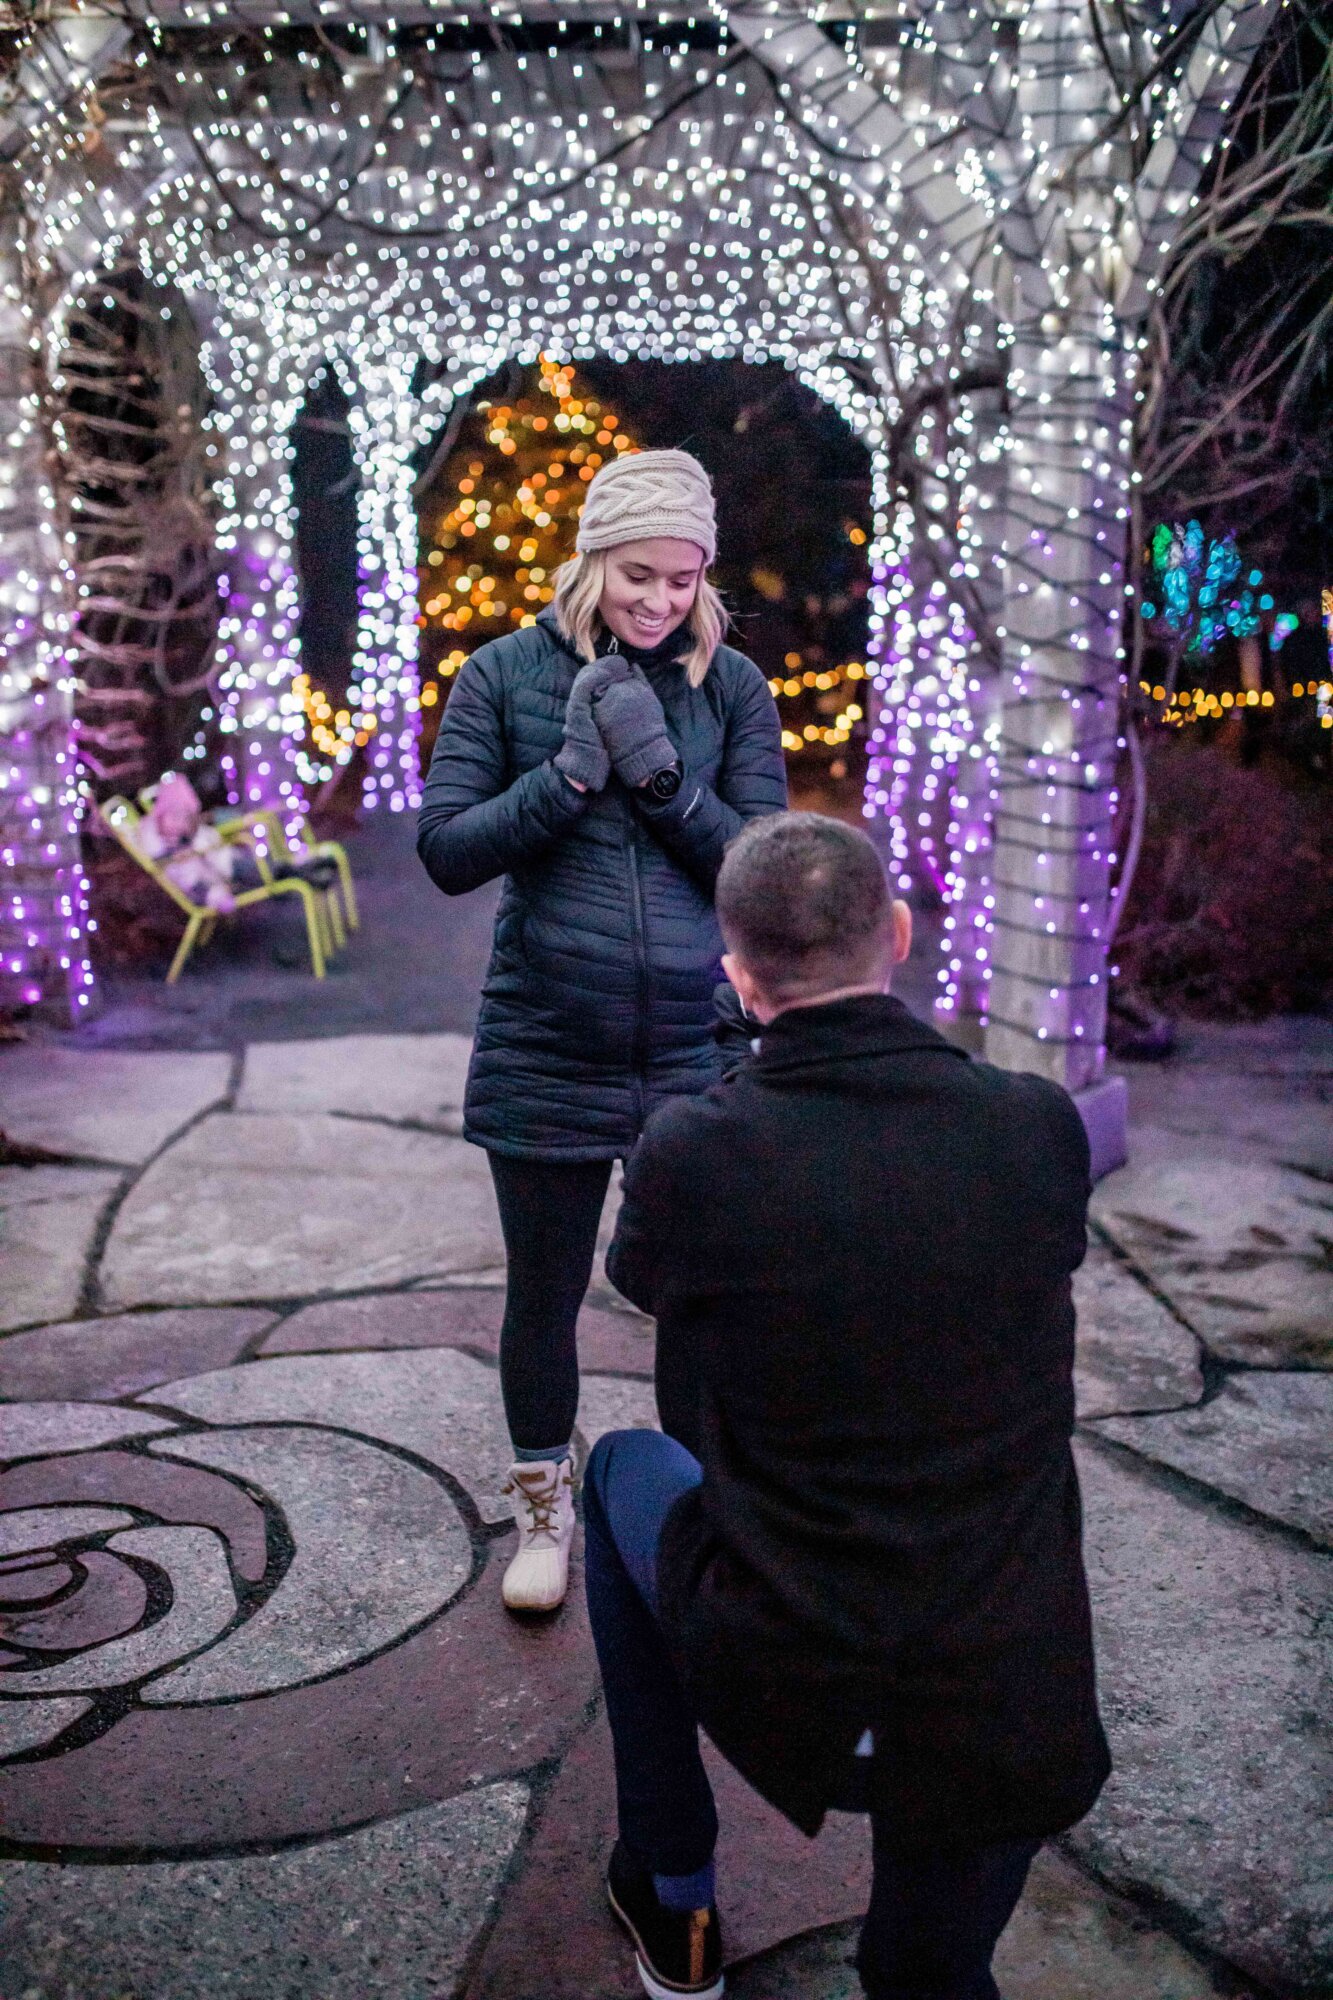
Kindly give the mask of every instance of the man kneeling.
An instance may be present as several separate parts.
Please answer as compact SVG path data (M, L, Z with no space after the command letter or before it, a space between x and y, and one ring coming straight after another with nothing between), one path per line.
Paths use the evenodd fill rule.
M999 2000L989 1963L1041 1840L1086 1813L1110 1769L1097 1709L1072 1436L1073 1272L1084 1254L1089 1155L1077 1109L1056 1084L971 1061L887 994L890 971L910 947L910 912L890 899L876 852L859 832L811 814L755 822L730 847L716 887L729 976L759 1034L758 1053L729 1083L660 1111L633 1154L608 1269L616 1287L657 1319L657 1395L665 1432L614 1432L594 1448L585 1482L588 1599L614 1740L619 1824L607 1885L650 1995L720 1995L723 1985L712 1859L718 1821L698 1749L697 1725L768 1800L811 1836L830 1807L870 1812L875 1880L856 1963L871 2000Z

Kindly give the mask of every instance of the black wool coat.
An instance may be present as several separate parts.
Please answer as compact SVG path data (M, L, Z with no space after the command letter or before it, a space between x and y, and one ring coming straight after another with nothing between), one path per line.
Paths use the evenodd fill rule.
M657 1319L658 1402L664 1426L702 1460L703 1483L668 1515L659 1552L659 1596L666 1639L700 1722L742 1774L807 1833L834 1804L873 1804L905 1850L1045 1837L1088 1810L1110 1769L1097 1707L1072 1434L1073 1272L1084 1256L1089 1150L1075 1105L1055 1084L970 1060L893 999L875 995L785 1013L763 1032L759 1053L727 1082L657 1115L632 1158L608 1270L618 1288ZM867 1728L876 1746L868 1766L851 1754Z
M478 648L461 670L444 714L419 810L418 852L433 880L446 894L462 893L505 874L465 1100L465 1136L491 1150L519 1157L576 1161L625 1157L648 1115L670 1097L703 1090L721 1074L712 1003L722 945L713 910L713 887L725 847L747 820L786 807L786 780L776 705L760 669L739 652L720 646L700 689L691 688L671 645L637 658L661 702L685 777L674 800L658 805L612 778L602 794L578 793L555 768L570 687L581 663L545 611L535 625Z

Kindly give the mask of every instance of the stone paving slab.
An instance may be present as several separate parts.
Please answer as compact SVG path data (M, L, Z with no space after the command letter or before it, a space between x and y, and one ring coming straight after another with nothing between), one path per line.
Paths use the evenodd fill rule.
M114 1442L158 1432L171 1427L163 1418L142 1411L117 1409L76 1402L52 1401L0 1406L0 1463L42 1455L94 1449Z
M331 1426L389 1443L451 1473L470 1493L484 1521L508 1521L513 1509L501 1491L511 1461L496 1369L460 1351L443 1348L362 1354L348 1353L273 1357L152 1390L153 1408L177 1409L213 1424L300 1421Z
M386 1647L443 1609L469 1579L471 1550L468 1533L447 1490L425 1470L342 1434L278 1424L257 1429L208 1432L159 1442L152 1450L244 1480L278 1503L296 1548L277 1592L210 1649L165 1674L142 1692L144 1700L155 1705L244 1697L328 1675Z
M509 1521L513 1507L502 1491L511 1457L497 1371L464 1351L439 1348L368 1353L327 1353L278 1356L156 1388L147 1397L155 1409L177 1409L213 1424L296 1420L329 1425L398 1446L446 1470L468 1490L484 1522ZM583 1375L578 1428L588 1450L607 1429L657 1426L655 1403L650 1381Z
M87 1263L104 1210L121 1183L121 1175L110 1171L49 1167L0 1167L0 1331L69 1318L79 1304Z
M1204 1389L1198 1341L1104 1243L1091 1236L1085 1261L1073 1280L1077 1322L1075 1382L1078 1416L1084 1418L1131 1411L1168 1409L1199 1401Z
M62 1538L71 1533L98 1533L134 1526L134 1516L117 1509L46 1506L29 1508L12 1507L0 1515L0 1562L54 1550Z
M0 1399L39 1400L57 1397L75 1400L116 1400L190 1372L223 1366L235 1361L274 1318L270 1312L228 1307L134 1312L116 1316L67 1322L12 1335L0 1342Z
M26 1701L0 1703L0 1758L8 1758L51 1743L67 1728L88 1713L94 1705L87 1698L75 1696L48 1696ZM3 1915L4 1867L0 1864L0 1919ZM0 1951L3 1951L4 1929L0 1921Z
M1331 1568L1329 1559L1278 1530L1228 1517L1140 1460L1092 1443L1076 1447L1084 1495L1086 1548L1097 1633L1100 1694L1116 1769L1093 1813L1066 1839L1073 1852L1115 1889L1147 1889L1180 1911L1199 1943L1274 1988L1314 1994L1333 1963L1333 1832L1327 1814L1333 1670L1326 1639Z
M1207 1967L1163 1931L1152 1925L1127 1900L1106 1893L1050 1848L1035 1860L1023 1897L996 1950L995 1974L1006 2000L1236 2000L1235 1982L1217 1983ZM796 1940L739 1966L728 1979L728 2000L862 2000L862 1989L853 1967L860 1925L852 1922Z
M1103 1181L1093 1194L1092 1213L1114 1242L1153 1279L1210 1348L1234 1358L1283 1365L1333 1362L1333 1273L1326 1248L1333 1239L1333 1189L1311 1176L1262 1161L1209 1157L1171 1132L1135 1132L1135 1154L1129 1165Z
M1333 1481L1330 1477L1330 1444L1333 1439L1333 1378L1320 1374L1253 1374L1231 1377L1204 1406L1167 1415L1102 1421L1095 1429L1138 1453L1189 1475L1328 1546L1333 1546Z
M654 1388L650 1381L631 1378L599 1377L585 1374L582 1378L576 1429L588 1452L606 1432L623 1429L658 1429L659 1425Z
M148 1678L170 1663L212 1644L234 1619L237 1607L221 1538L206 1528L191 1526L133 1528L110 1538L104 1553L113 1560L125 1556L148 1566L167 1581L172 1595L164 1613L156 1622L116 1632L100 1645L93 1634L84 1634L84 1649L76 1657L43 1667L13 1668L4 1675L3 1696L8 1700L23 1696L86 1692L96 1689L117 1689ZM89 1553L82 1558L85 1571L96 1557Z
M143 1573L117 1560L125 1538L114 1535L104 1548L87 1548L80 1558L81 1580L69 1563L45 1564L0 1575L0 1595L8 1599L16 1584L30 1586L38 1602L26 1601L0 1612L0 1639L8 1646L51 1653L102 1645L139 1626L149 1608L149 1592ZM50 1594L80 1581L83 1587L60 1598ZM13 1676L21 1685L22 1674Z
M29 2000L255 2000L434 2000L451 1993L495 1898L524 1825L528 1787L511 1779L319 1844L267 1855L110 1867L7 1862L1 1871L0 1954L6 1989Z
M1131 1112L1134 1157L1142 1157L1147 1145L1168 1129L1177 1145L1207 1158L1267 1163L1302 1170L1326 1183L1333 1174L1333 1138L1330 1134L1329 1078L1242 1075L1224 1065L1209 1071L1197 1065L1175 1079L1146 1065L1147 1074L1130 1085L1132 1098L1137 1095L1139 1108Z
M166 1463L133 1446L124 1449L114 1446L31 1458L0 1473L0 1508L4 1508L0 1548L51 1551L58 1560L78 1553L82 1544L110 1528L133 1526L134 1516L120 1516L119 1509L132 1508L158 1522L210 1527L225 1543L231 1568L244 1585L261 1585L270 1565L268 1527L261 1505L238 1483L197 1468ZM156 1421L157 1433L171 1427Z
M1327 1179L1333 1176L1333 1124L1328 1109L1333 1073L1333 1020L1305 1016L1273 1018L1258 1024L1184 1024L1177 1056L1164 1064L1127 1064L1135 1155L1141 1158L1147 1136L1167 1130L1205 1157L1246 1159L1300 1165Z
M489 1174L481 1151L457 1140L332 1117L228 1114L206 1118L155 1162L130 1193L117 1218L102 1268L107 1306L236 1302L368 1289L425 1275L484 1268L504 1255Z
M225 1053L156 1053L96 1052L37 1041L0 1050L0 1127L12 1141L52 1153L125 1164L142 1164L185 1124L224 1097L230 1080L231 1058Z
M262 1355L419 1347L456 1346L497 1358L505 1303L503 1290L452 1287L321 1301L296 1311L276 1325L260 1345ZM578 1319L578 1352L583 1371L652 1376L654 1360L653 1323L640 1315L585 1307ZM0 1345L0 1372L6 1349Z
M503 1289L506 1281L506 1265L500 1264L470 1271L460 1275L447 1275L413 1281L412 1290L433 1291L452 1289L457 1287Z
M472 1045L469 1037L456 1034L427 1035L353 1035L315 1040L251 1044L247 1050L236 1110L261 1113L333 1113L426 1125L451 1134L461 1131L463 1094Z

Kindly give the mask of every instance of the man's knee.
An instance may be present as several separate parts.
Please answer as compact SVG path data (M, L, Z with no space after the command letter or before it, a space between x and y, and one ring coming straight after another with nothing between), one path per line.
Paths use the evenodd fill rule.
M583 1480L585 1518L590 1508L605 1524L608 1520L611 1483L636 1476L643 1454L639 1446L639 1440L654 1439L665 1442L658 1433L636 1430L621 1430L604 1433L593 1446L586 1464Z
M649 1479L683 1487L696 1483L699 1476L698 1463L682 1445L657 1430L637 1428L606 1432L595 1444L588 1459L584 1477L585 1488L593 1485L604 1502L610 1481L622 1479Z
M597 1521L604 1529L606 1521L605 1482L614 1443L617 1433L605 1433L593 1446L586 1463L583 1476L582 1487L585 1522L590 1525Z

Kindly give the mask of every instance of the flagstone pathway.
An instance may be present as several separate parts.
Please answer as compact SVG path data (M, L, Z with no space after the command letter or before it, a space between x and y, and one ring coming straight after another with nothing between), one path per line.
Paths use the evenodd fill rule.
M521 1625L498 1609L498 1574L511 1542L501 1484L507 1459L496 1368L504 1257L484 1159L458 1136L467 1039L430 1032L252 1044L240 1053L16 1045L0 1057L0 1436L0 1995L46 2000L626 2000L638 1987L598 1888L610 1831L609 1753L579 1580L554 1621ZM1328 1994L1333 1988L1325 1728L1333 1367L1332 1031L1309 1023L1198 1034L1166 1069L1134 1073L1133 1161L1096 1191L1090 1259L1078 1279L1080 1455L1105 1707L1117 1771L1090 1819L1041 1859L999 1956L1006 2000L1172 2000ZM848 1962L868 1880L864 1824L840 1815L809 1845L717 1762L722 1898L737 2000L839 2000L858 1991ZM581 1322L580 1452L607 1428L654 1423L651 1328L598 1274Z

